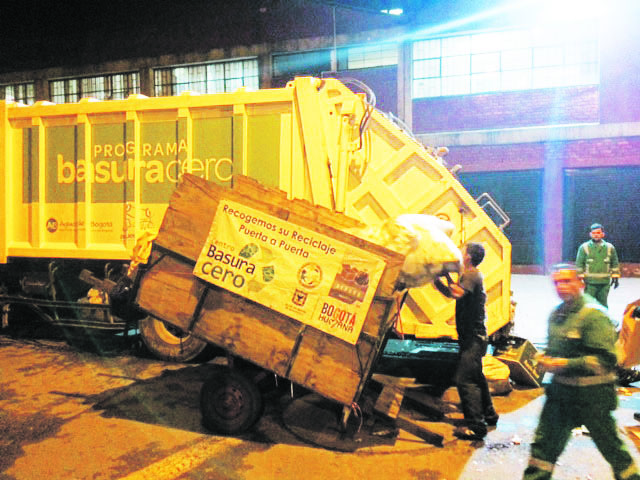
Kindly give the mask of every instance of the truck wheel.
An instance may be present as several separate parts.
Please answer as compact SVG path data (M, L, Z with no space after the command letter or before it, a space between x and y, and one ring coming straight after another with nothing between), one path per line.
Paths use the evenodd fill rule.
M228 434L235 434L243 432L250 428L262 414L263 404L261 394L256 384L237 371L227 368L217 368L214 373L203 385L201 391L200 402L203 424L206 428L219 433Z
M157 358L162 360L178 362L187 362L192 360L201 355L206 350L209 343L153 317L148 316L138 321L138 324L141 337L146 348Z

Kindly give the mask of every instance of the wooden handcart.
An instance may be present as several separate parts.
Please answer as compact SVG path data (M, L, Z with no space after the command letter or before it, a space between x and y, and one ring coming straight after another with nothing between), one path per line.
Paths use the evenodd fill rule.
M262 398L255 381L265 374L272 373L342 405L341 425L346 426L351 410L356 408L404 297L394 286L405 257L346 232L361 225L357 220L305 201L287 199L285 192L265 187L247 177L235 176L232 189L223 188L194 176L186 174L172 197L147 263L139 269L135 284L135 301L142 310L166 323L223 348L230 357L243 359L249 369L218 367L202 388L201 407L205 426L222 433L236 433L247 429L261 416ZM243 249L211 236L216 217L239 211L247 222L239 224L247 244ZM321 276L333 276L329 294L313 300L327 303L307 311L320 312L334 308L333 315L316 315L311 322L298 319L304 309L304 299L310 301ZM261 235L283 225L297 233L298 249ZM302 261L293 258L294 271L287 271L286 265L264 266L280 246ZM332 248L339 253L343 247L341 270L333 271L322 262ZM240 262L246 256L251 260L256 246L263 249L262 263L253 266L261 272L257 281L255 271ZM269 277L278 275L293 287L272 291ZM232 271L223 280L226 270L204 263L215 258L222 263L229 261L227 270ZM204 278L207 274L231 288L224 288ZM376 268L364 275L363 260ZM254 288L255 298L238 292ZM332 327L342 328L347 335L334 334ZM344 305L344 314L334 314L339 305ZM242 272L243 278L232 277L234 271ZM267 305L257 300L263 292ZM320 256L314 255L313 248L319 250Z

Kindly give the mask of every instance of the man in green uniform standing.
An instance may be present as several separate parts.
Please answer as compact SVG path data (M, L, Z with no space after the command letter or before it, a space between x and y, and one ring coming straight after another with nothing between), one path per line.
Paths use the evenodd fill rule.
M537 359L543 369L554 374L552 381L546 387L546 399L531 448L529 463L524 473L524 480L545 480L551 478L556 461L569 441L573 429L584 425L601 453L611 466L617 480L640 480L640 475L630 454L619 435L612 412L617 406L615 366L616 362L615 343L617 335L614 326L605 309L592 298L582 292L583 285L575 266L564 264L554 268L553 279L557 293L563 301L552 313L549 321L547 351Z
M576 264L579 273L584 280L585 284L585 293L593 297L606 307L608 307L607 302L608 292L612 284L616 289L619 285L620 271L617 253L615 247L610 243L604 240L605 233L602 225L598 223L594 223L590 229L590 233L591 239L580 246L577 253Z

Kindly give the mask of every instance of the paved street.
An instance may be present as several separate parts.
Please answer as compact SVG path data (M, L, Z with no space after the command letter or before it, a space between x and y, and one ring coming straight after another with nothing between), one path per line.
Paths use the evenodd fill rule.
M472 443L458 440L452 435L455 420L460 418L455 389L448 390L443 397L448 416L439 421L415 409L402 409L415 421L444 437L443 447L433 446L401 429L397 436L375 436L373 432L384 433L384 425L364 426L353 438L342 439L335 428L336 405L294 389L292 398L287 384L268 395L265 414L250 433L233 437L213 435L200 424L199 391L210 365L177 365L150 359L129 343L113 338L67 340L41 327L30 337L18 332L0 335L0 480L222 479L290 480L384 478L433 480L518 478L527 461L530 444L543 398L541 389L518 387L508 395L494 397L501 418L497 428L491 431L485 441ZM556 299L546 276L514 276L512 288L519 307L515 334L536 340L544 338L545 320ZM613 478L608 467L587 435L575 435L553 478L560 480ZM637 426L632 413L640 408L640 388L620 389L620 407L616 412L621 428ZM611 296L615 318L640 290L640 280L625 278ZM639 453L627 438L636 458Z
M537 275L512 275L512 283L513 299L517 302L515 322L514 335L529 339L534 344L544 344L546 340L547 319L550 312L559 301L549 276ZM608 300L610 314L613 320L619 324L622 320L625 307L630 303L640 298L640 278L633 278L625 277L620 280L620 285L618 289L611 289Z

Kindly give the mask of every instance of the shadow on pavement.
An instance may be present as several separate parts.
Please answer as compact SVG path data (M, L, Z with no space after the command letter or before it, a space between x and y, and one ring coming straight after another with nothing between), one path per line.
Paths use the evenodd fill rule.
M70 347L77 351L96 354L104 357L123 355L123 354L148 357L141 345L141 341L136 331L120 332L84 328L80 327L66 327L55 325L40 318L27 309L19 314L13 314L8 326L1 331L2 336L33 344L50 344L47 342L64 342Z
M360 448L394 444L396 432L384 425L376 424L358 430L357 418L349 422L347 435L343 434L338 427L343 405L321 398L295 386L293 399L288 381L279 379L280 386L264 393L265 411L257 423L246 433L232 436L245 440L265 444L311 445L321 448L342 451L354 451ZM164 370L160 376L145 380L139 380L127 386L84 397L84 403L99 411L105 418L117 418L206 434L219 435L208 430L201 424L200 401L200 389L215 365L205 364L172 370ZM62 392L51 392L61 395L69 396Z

